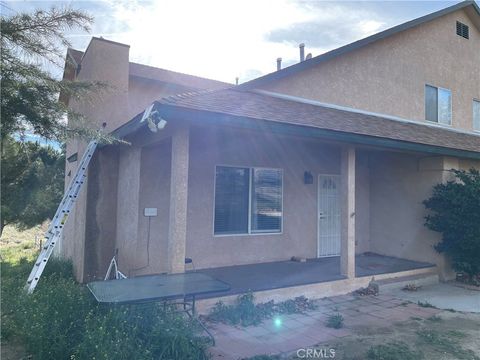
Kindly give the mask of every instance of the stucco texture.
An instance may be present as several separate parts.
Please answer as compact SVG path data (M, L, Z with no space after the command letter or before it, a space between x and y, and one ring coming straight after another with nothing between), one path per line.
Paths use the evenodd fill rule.
M320 64L291 76L263 85L261 89L379 113L425 122L425 84L452 90L452 127L467 130L473 130L473 121L472 100L480 98L480 32L463 9L411 29L404 31ZM456 20L470 26L470 40L465 39L456 34Z

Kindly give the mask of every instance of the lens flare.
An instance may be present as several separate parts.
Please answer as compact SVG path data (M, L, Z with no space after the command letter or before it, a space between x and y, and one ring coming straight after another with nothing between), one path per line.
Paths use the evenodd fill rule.
M274 320L274 323L275 327L279 328L280 327L282 326L282 319L278 317L277 316Z

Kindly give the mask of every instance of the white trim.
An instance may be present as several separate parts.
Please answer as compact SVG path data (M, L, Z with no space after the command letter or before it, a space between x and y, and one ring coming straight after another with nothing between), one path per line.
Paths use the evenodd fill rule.
M472 128L474 132L479 133L480 133L480 128L476 129L475 126L475 116L474 118L475 112L474 113L475 108L475 103L478 103L480 107L480 99L474 98L472 100ZM480 126L480 121L479 124Z
M317 198L316 196L317 204L316 218L317 226L317 242L316 240L317 248L317 258L337 257L341 256L341 254L335 255L320 255L320 234L319 213L320 207L319 209L320 195L320 183L319 179L323 176L328 177L334 177L338 179L339 180L338 184L340 187L342 179L341 178L341 174L328 174L320 173L318 174L317 175ZM342 225L342 221L341 214L340 215L340 230ZM341 240L341 229L340 231L340 242ZM341 193L339 192L338 196L340 197Z
M433 85L429 83L425 83L424 90L424 109L425 121L432 124L443 127L447 129L452 127L453 125L453 95L451 90L450 89L437 86ZM426 119L426 90L427 86L433 88L437 90L437 121L434 121ZM450 95L450 122L449 124L443 123L440 122L439 117L440 108L439 95L439 90L447 91Z
M480 137L480 134L446 125L428 121L429 122L424 122L416 120L407 119L390 115L362 110L354 108L337 105L304 98L300 97L256 89L258 90L251 90L251 92L286 100L322 107L338 110L372 116L379 117L386 120L390 120L410 124L414 124L427 127L445 129L443 130L459 133L471 135Z
M267 167L255 166L250 166L223 164L215 164L214 169L213 207L212 222L212 227L213 237L246 236L255 236L259 235L263 236L268 235L283 235L284 219L284 168ZM215 210L216 188L216 171L217 167L222 167L241 168L249 170L249 181L248 214L248 220L247 233L221 234L215 234ZM281 216L280 231L276 232L268 231L252 231L251 226L252 195L253 179L253 170L256 169L275 170L280 171L281 175L281 202L282 214Z

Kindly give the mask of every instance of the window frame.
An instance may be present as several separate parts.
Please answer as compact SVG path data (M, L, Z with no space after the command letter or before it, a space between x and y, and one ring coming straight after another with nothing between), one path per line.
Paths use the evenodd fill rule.
M249 236L282 235L284 226L284 169L282 168L255 166L232 165L216 164L214 167L213 198L212 221L212 231L214 237ZM243 168L249 170L248 202L248 224L246 233L215 233L215 215L216 193L216 183L217 181L216 176L218 167ZM281 205L282 213L280 223L280 231L275 231L273 232L268 230L264 231L260 231L252 230L252 201L253 177L254 169L275 170L280 172L281 176Z
M472 100L472 127L474 132L480 132L480 120L479 123L479 127L477 128L475 128L475 116L474 118L475 112L475 104L477 103L480 108L480 99L474 98Z
M427 83L425 83L424 88L424 100L423 98L424 106L424 115L425 121L427 121L432 124L436 124L440 126L451 127L452 127L453 123L453 94L451 90L450 89L437 86ZM441 90L449 92L450 96L450 123L444 123L439 121L440 110L439 91ZM436 89L437 95L436 100L437 98L437 119L438 120L434 121L427 119L427 104L426 99L427 91L427 87L430 87Z

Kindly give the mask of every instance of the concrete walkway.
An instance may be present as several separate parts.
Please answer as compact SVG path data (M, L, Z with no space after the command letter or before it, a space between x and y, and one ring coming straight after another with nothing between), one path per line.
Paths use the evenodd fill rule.
M424 303L428 303L440 309L448 310L452 309L456 311L480 313L480 291L467 289L452 283L441 283L437 284L429 285L420 288L416 291L406 291L399 289L386 290L382 293L403 299L416 303L420 302Z
M421 318L428 318L441 312L441 310L421 307L416 304L406 302L391 295L356 297L349 295L344 295L325 299L317 301L318 309L303 314L283 315L266 321L259 326L241 327L236 327L218 323L210 323L209 327L216 338L216 346L210 349L213 359L240 359L247 358L257 355L287 353L351 335L354 328L363 326L388 327L394 322L400 322L408 320L412 317ZM325 326L328 317L339 312L344 318L344 327L340 329L333 329Z

